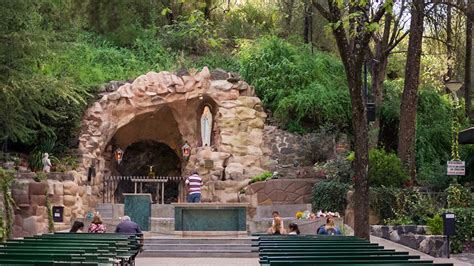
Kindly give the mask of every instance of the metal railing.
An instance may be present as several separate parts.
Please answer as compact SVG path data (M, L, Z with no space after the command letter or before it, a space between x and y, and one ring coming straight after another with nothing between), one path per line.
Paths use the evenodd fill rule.
M116 192L120 182L128 181L132 182L135 194L143 192L143 183L155 183L156 185L157 200L156 203L164 204L165 186L168 181L176 181L179 183L178 188L178 202L184 202L185 200L184 182L187 177L175 176L105 176L103 179L103 187L102 191L103 195L103 203L118 203L116 199Z

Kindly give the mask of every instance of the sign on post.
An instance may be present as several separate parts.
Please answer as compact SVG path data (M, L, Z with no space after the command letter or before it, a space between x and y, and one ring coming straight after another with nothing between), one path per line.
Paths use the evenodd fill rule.
M465 175L465 162L463 161L448 161L447 164L447 175Z

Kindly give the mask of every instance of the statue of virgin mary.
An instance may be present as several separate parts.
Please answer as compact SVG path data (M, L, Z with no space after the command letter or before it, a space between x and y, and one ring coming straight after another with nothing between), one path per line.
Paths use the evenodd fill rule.
M211 140L212 124L212 115L208 106L205 106L203 113L201 117L201 129L202 145L203 147L212 145L211 144Z

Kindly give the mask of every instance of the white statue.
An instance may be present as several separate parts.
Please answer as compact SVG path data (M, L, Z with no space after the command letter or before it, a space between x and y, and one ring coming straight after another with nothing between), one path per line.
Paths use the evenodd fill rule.
M211 144L211 140L212 124L212 115L208 106L205 106L203 113L201 117L201 129L202 145L203 147L212 145Z
M49 155L48 153L45 153L44 152L42 161L43 165L43 172L48 173L50 172L50 168L52 165L50 160L49 157L48 159Z

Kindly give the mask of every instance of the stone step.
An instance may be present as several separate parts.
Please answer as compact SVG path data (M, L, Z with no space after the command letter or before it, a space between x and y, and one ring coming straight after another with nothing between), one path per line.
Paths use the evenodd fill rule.
M222 250L214 250L210 251L202 250L183 250L176 251L162 250L145 250L141 253L140 253L139 257L184 257L188 258L191 257L198 258L196 257L203 258L258 258L258 252L252 252L248 250L239 250L229 251L224 249Z
M146 238L145 241L145 245L152 244L172 244L176 245L183 244L195 244L193 245L200 244L208 245L215 244L227 244L238 245L236 244L246 245L250 246L251 244L252 238Z
M250 252L252 247L248 244L144 244L144 250L160 250L175 251L179 252L182 250L211 251L225 250L228 251L241 251Z

